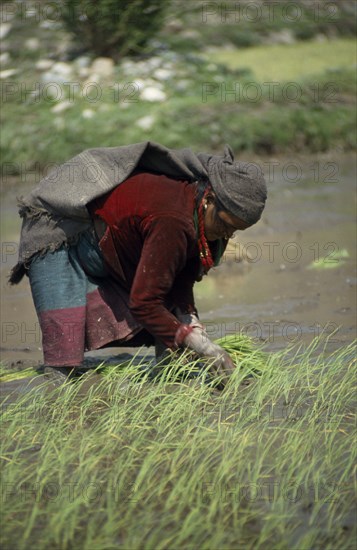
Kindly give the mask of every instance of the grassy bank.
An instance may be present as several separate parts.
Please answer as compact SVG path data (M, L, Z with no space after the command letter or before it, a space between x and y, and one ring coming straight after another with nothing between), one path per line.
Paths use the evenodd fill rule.
M218 49L210 54L211 61L226 64L231 70L236 70L249 68L254 78L259 82L279 82L300 81L309 77L313 82L316 75L324 73L331 76L331 81L334 80L334 71L344 69L354 69L357 61L355 45L355 39L350 37L336 40L309 41L283 45L279 44L241 49Z
M176 33L170 32L170 25L159 34L159 40L185 51L199 50L203 51L208 44L221 47L223 45L247 48L260 44L283 43L287 44L317 38L347 36L354 37L356 33L356 3L350 0L323 1L319 0L296 0L292 3L288 0L282 0L275 2L253 2L247 0L220 2L207 2L200 0L190 0L188 5L181 2L172 2L172 13L175 17ZM177 25L177 17L182 18L183 28Z
M1 144L3 174L14 174L64 161L86 148L101 146L115 146L149 139L163 143L170 147L190 146L198 150L220 151L225 143L230 143L236 152L251 152L259 154L275 154L297 152L322 152L334 149L341 151L356 149L355 107L356 81L354 66L349 62L355 57L353 40L337 39L323 44L311 42L291 46L277 45L225 52L215 51L208 58L182 55L162 54L158 73L150 69L150 61L124 63L117 66L112 80L105 80L89 85L83 79L73 77L72 85L43 83L40 71L33 71L33 61L19 62L20 72L3 83L3 97ZM143 99L143 90L154 86L166 95L164 100L154 101ZM289 64L289 57L296 51L295 63ZM333 64L326 68L334 50ZM231 68L217 61L230 63Z
M354 548L353 517L354 504L353 465L354 402L353 381L355 374L352 345L328 355L316 351L321 342L315 341L306 349L290 349L280 353L264 354L250 346L236 356L241 366L224 392L220 393L194 380L176 385L170 377L151 382L139 372L139 365L129 364L120 369L109 368L91 384L84 379L61 390L49 391L49 383L37 386L14 402L2 405L3 421L2 543L4 548L86 548L90 550L108 548L190 548L319 549ZM255 375L247 380L246 373L253 370ZM226 340L225 345L232 346L232 340Z

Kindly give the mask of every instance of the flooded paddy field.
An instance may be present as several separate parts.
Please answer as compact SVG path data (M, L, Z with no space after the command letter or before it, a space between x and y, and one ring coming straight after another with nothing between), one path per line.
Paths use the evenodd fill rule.
M202 319L213 339L242 331L258 341L265 341L271 349L293 343L308 342L315 336L334 333L329 344L337 345L352 341L355 336L356 260L354 222L356 204L355 189L355 155L328 155L305 158L280 158L261 161L268 183L269 197L262 220L254 227L238 235L231 243L224 256L222 264L195 286L196 303ZM16 261L20 222L17 214L16 197L28 193L34 184L33 180L26 183L8 176L2 186L1 238L2 242L1 285L2 328L1 341L1 360L6 363L22 361L27 365L42 361L41 336L28 282L25 278L18 286L10 287L7 283L7 274ZM113 349L107 352L95 352L94 356L113 354Z
M123 349L110 348L87 354L88 367L102 363L127 366L85 374L81 381L59 390L41 376L41 337L27 280L16 287L6 285L6 274L15 262L19 227L15 197L28 191L32 185L12 179L4 182L2 194L2 327L1 360L4 367L1 388L3 434L2 543L4 548L160 548L350 549L355 545L354 435L356 403L354 388L356 373L354 357L356 280L354 219L355 205L355 158L351 155L330 155L311 158L271 159L265 167L270 193L263 220L231 242L221 266L196 286L196 300L202 321L213 339L244 333L252 338L252 350L237 356L242 367L223 393L196 379L178 383L166 378L153 382L138 374L138 365L152 360L153 350L143 350ZM253 367L258 374L250 378L245 373ZM8 373L24 377L17 380Z

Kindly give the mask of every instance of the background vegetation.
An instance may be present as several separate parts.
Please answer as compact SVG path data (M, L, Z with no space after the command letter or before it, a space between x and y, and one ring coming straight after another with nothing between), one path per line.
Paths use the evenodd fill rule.
M79 2L59 2L61 17L47 11L45 20L40 12L26 10L26 16L17 8L3 46L5 62L1 76L3 110L2 115L1 150L5 173L19 173L19 165L40 170L49 163L64 161L85 148L95 146L111 146L151 139L173 147L191 146L201 150L220 150L228 141L236 152L245 151L260 155L299 152L348 151L356 147L355 108L356 88L355 9L355 2L294 2L295 12L286 2L274 3L274 11L267 9L269 2L262 2L261 11L253 12L252 3L164 2L154 1L141 10L138 1L129 3L114 2L117 6L110 18L112 2L87 3L88 16L81 15ZM112 56L115 61L107 72L99 72L95 61L98 53ZM68 18L70 4L76 15Z
M88 51L97 55L112 57L117 60L126 55L141 53L148 42L162 27L165 12L169 6L170 0L120 0L102 0L95 2L89 2L85 0L64 0L61 12L65 28L72 33L75 41L82 51Z

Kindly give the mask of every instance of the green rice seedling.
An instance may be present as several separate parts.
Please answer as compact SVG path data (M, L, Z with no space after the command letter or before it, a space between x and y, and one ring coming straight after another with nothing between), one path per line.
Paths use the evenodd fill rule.
M252 339L246 335L240 334L235 335L229 335L216 340L216 342L232 356L233 360L237 366L237 371L244 376L255 377L260 376L265 369L266 355L261 348L254 346Z
M21 380L21 379L36 375L36 371L31 367L20 370L14 370L9 367L0 364L0 382L8 382L16 380Z
M2 472L1 543L6 548L81 548L89 550L107 548L238 548L318 549L353 548L354 472L355 455L353 443L355 422L355 400L352 383L356 380L353 343L333 351L319 339L306 348L291 348L271 353L246 341L239 344L230 337L226 343L241 365L222 393L195 378L177 381L177 373L183 365L177 355L175 364L163 365L164 375L152 381L144 368L152 359L138 356L130 365L105 368L100 375L89 373L74 383L54 390L37 375L29 391L21 393L15 401L3 395L1 456ZM244 366L258 364L260 373L244 386Z

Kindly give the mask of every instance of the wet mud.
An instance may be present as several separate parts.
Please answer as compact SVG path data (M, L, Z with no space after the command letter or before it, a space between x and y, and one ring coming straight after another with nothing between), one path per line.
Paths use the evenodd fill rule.
M268 181L269 197L262 220L254 227L240 233L232 240L221 265L195 287L196 305L212 339L237 332L244 332L260 343L264 341L269 349L278 349L290 344L309 343L314 336L323 335L329 350L342 346L354 339L356 334L356 264L354 220L355 204L355 157L351 154L331 154L315 157L269 159L262 164ZM21 221L17 214L16 197L29 192L36 182L32 181L21 182L18 178L8 177L2 182L1 241L1 363L12 370L33 367L40 370L42 359L41 334L32 299L29 284L26 278L17 286L8 286L7 279L10 269L16 262L20 225ZM90 366L118 359L114 348L87 353L86 363ZM118 348L118 355L126 352L130 356L138 350Z

